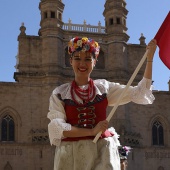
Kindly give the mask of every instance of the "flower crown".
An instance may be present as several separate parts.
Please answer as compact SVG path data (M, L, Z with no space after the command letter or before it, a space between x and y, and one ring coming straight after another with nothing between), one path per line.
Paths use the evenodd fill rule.
M119 146L118 150L119 152L120 159L127 159L128 154L131 150L132 148L128 146Z
M84 37L82 38L76 37L74 38L73 38L69 41L68 46L68 53L72 55L75 51L79 51L88 52L92 53L94 56L96 60L99 54L100 48L100 47L97 42L90 38Z

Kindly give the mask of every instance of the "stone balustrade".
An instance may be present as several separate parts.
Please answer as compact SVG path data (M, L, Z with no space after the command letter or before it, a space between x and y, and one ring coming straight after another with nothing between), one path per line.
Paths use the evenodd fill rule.
M89 24L86 24L86 22L84 19L84 24L72 24L70 18L68 23L64 23L62 28L63 30L72 31L84 32L97 33L105 33L105 28L103 25L102 27L100 21L99 20L98 26L94 26Z

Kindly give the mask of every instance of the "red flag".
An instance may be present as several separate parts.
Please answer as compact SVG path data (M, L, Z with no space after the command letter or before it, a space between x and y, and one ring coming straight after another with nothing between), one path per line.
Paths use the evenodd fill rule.
M163 63L170 69L170 12L169 12L161 26L158 31L154 38L155 39L157 40L157 44L159 48L159 56Z

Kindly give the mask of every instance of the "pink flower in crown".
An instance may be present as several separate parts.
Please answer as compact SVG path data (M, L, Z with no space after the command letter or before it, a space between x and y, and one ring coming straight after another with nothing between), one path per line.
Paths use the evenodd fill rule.
M74 46L70 47L72 52L76 51L75 50Z
M95 55L98 55L99 54L99 50L96 50L95 53Z

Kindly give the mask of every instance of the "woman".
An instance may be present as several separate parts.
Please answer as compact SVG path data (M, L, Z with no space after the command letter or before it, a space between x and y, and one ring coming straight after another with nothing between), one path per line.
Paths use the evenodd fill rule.
M70 62L75 74L75 78L71 83L67 83L57 87L54 90L50 98L50 103L48 117L51 121L48 126L49 132L49 136L51 145L56 145L54 165L54 170L120 170L120 160L118 150L119 143L118 136L113 127L108 129L108 123L106 120L106 110L107 106L114 106L115 103L125 86L120 84L101 79L93 81L90 77L90 75L96 63L100 48L97 42L91 39L85 37L81 38L76 37L76 38L71 39L68 45L68 51L70 55ZM156 50L156 41L152 40L147 47L148 50L147 63L143 79L139 82L138 86L130 87L120 103L121 105L132 101L139 104L150 104L153 102L154 98L150 89L152 72L152 62L155 50ZM100 138L96 144L92 142L97 133L101 131L103 132Z
M128 146L119 146L118 148L120 159L121 170L126 170L128 165L127 157L132 148Z

